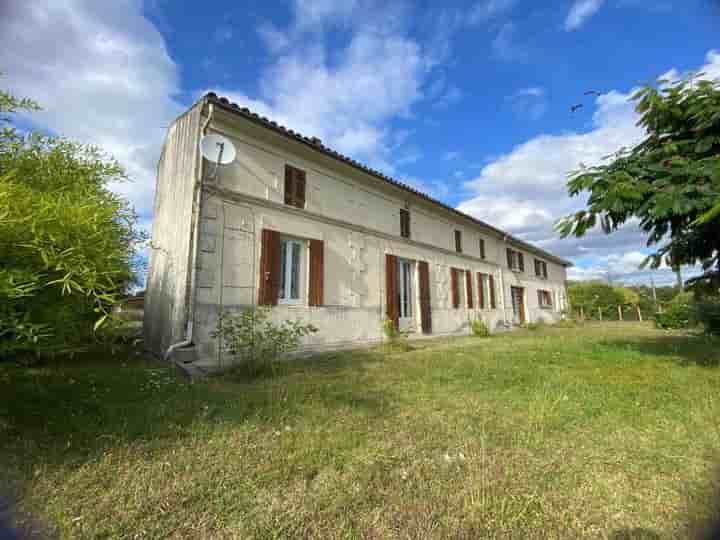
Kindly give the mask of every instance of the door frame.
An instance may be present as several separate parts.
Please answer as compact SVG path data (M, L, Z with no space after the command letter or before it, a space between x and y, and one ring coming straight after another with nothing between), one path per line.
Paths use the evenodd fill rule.
M513 315L518 317L519 321L519 324L525 324L526 320L525 305L525 289L526 288L512 285L511 288L511 304L513 308ZM515 307L515 295L517 294L519 299L518 307L518 311L516 314Z

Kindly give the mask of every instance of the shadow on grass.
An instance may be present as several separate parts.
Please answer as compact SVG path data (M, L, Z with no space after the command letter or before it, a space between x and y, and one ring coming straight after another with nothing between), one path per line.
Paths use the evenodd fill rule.
M80 464L99 457L107 450L142 443L162 447L205 431L218 423L238 425L250 421L271 426L298 416L310 414L332 416L341 409L348 414L374 418L383 416L391 410L393 401L386 387L380 386L365 371L368 366L383 361L383 356L371 351L329 354L301 361L283 363L274 375L268 373L253 379L229 372L192 383L165 364L133 353L115 356L100 352L29 367L6 363L0 366L0 454L21 467L31 469L35 463Z
M610 540L660 540L661 536L656 532L652 530L643 528L624 528L615 531L609 536Z
M679 359L679 364L684 366L693 365L710 368L717 368L720 364L720 339L700 334L689 334L681 335L671 334L644 338L604 340L602 345L623 349L633 350L644 354L653 355L670 359Z

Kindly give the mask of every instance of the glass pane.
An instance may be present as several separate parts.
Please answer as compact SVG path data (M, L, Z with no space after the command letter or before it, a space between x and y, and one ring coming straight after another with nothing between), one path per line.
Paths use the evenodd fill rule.
M411 263L405 263L405 276L406 290L405 294L406 310L406 317L410 317L412 315L411 311L412 301L411 303L412 294Z
M287 241L282 239L281 243L280 258L280 275L279 298L284 300L286 297L285 292L286 284L285 282L287 262Z
M300 263L300 244L297 242L291 242L292 250L291 284L290 297L292 299L299 299L299 285Z

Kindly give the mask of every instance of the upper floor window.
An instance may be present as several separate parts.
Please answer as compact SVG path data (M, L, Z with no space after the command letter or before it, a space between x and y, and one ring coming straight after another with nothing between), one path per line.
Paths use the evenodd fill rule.
M400 224L401 236L405 238L411 238L410 223L410 215L408 210L402 209L400 211Z
M485 247L485 242L483 238L479 238L479 246L480 258L484 259L486 258Z
M306 193L306 171L286 164L285 169L284 196L284 200L285 204L291 205L301 209L305 207Z
M454 232L455 250L456 252L461 253L462 253L462 234L460 230L455 230Z
M523 255L521 252L514 250L510 248L507 248L507 263L509 268L514 271L524 272L524 260Z
M535 275L544 279L547 279L548 277L547 263L541 260L535 259Z
M301 284L303 281L303 257L305 250L304 242L298 240L286 238L282 238L280 242L280 265L278 301L285 304L300 303L302 299L301 290Z
M545 290L538 290L538 303L541 308L552 308L552 297L549 291Z

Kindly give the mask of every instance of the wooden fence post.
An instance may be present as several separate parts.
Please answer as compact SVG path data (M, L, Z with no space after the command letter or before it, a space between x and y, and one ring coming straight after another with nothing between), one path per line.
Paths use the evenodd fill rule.
M598 307L599 320L602 321L602 312L601 307Z
M580 316L581 320L585 321L584 310L584 309L581 305L580 310Z
M639 321L641 322L643 321L641 309L640 309L639 305L636 305L637 312Z
M623 316L622 309L621 305L618 305L618 312L619 320L622 321L623 321Z

